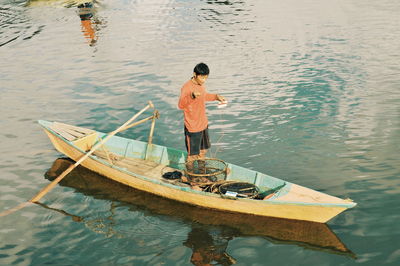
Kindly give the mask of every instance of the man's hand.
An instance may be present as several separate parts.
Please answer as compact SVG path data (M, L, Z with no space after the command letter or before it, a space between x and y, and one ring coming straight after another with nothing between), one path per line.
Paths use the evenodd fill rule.
M202 93L195 91L197 92L192 92L191 97L194 99L200 96L201 94Z
M224 97L220 95L216 94L218 95L216 97L217 101L222 102L226 101Z

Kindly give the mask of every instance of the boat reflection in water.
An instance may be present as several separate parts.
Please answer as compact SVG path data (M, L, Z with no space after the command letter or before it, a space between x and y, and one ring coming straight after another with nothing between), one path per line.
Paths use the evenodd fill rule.
M46 6L59 6L67 8L77 8L77 13L81 21L81 29L84 36L90 46L95 46L98 40L98 34L100 27L104 26L103 20L98 17L97 12L101 4L99 1L93 0L30 0L26 3L28 7Z
M138 209L144 209L154 215L167 215L193 223L192 228L184 245L191 248L193 252L191 260L195 264L209 263L214 260L226 266L234 263L235 259L225 252L230 240L236 237L251 236L258 236L267 238L271 242L281 244L292 244L315 250L345 255L355 258L355 254L347 248L326 224L321 223L254 216L216 211L192 206L163 198L131 188L99 175L81 166L80 165L60 182L60 185L74 188L80 193L97 198L126 203ZM75 162L65 158L60 158L55 160L52 166L46 173L46 178L51 180L55 178ZM64 211L50 208L42 204L44 207L55 210L72 217L75 222L88 222L78 216L69 214ZM112 227L107 230L113 232ZM206 226L211 225L211 229Z
M99 21L95 16L96 9L94 1L89 1L80 4L77 6L78 10L78 14L81 20L81 25L82 31L90 46L94 46L96 44L98 37L96 33L98 29L97 25L101 23Z

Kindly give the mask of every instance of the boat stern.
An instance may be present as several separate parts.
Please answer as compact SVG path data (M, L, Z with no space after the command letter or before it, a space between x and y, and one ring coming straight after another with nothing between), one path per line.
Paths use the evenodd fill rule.
M39 120L38 123L43 127L45 132L49 138L56 149L60 152L65 154L65 148L60 145L60 142L65 142L71 144L82 151L86 151L90 150L97 141L99 137L98 133L96 131L88 129L55 122L51 122L43 120Z

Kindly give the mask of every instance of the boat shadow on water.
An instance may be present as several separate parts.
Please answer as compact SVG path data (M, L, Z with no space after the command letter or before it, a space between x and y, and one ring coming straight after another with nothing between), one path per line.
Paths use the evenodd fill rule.
M201 258L220 262L225 265L233 264L235 260L225 252L230 240L236 237L255 236L262 237L275 244L287 244L300 246L309 249L327 252L356 258L355 254L344 245L327 224L313 222L256 216L231 213L218 211L197 207L163 198L146 192L140 191L111 180L79 165L60 182L60 186L70 187L85 195L100 199L127 204L130 210L135 211L139 210L155 216L164 215L184 221L191 224L192 230L188 235L188 240L183 244L193 249L192 263L206 262ZM45 177L50 180L54 179L75 162L67 158L58 158L53 163L52 167L46 172ZM85 218L70 214L62 210L49 207L39 202L39 205L71 217L76 222L87 222ZM214 233L210 233L208 228L220 227L216 241ZM219 247L210 250L210 246ZM112 232L113 228L107 229Z

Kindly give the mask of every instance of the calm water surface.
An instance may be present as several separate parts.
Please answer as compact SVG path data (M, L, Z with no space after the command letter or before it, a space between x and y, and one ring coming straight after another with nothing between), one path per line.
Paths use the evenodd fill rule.
M188 265L204 256L214 264L261 265L400 265L400 77L400 39L400 2L387 0L280 0L215 1L187 0L106 0L95 4L94 10L82 10L74 1L22 1L0 0L0 211L10 208L30 198L49 182L50 174L60 170L59 156L36 122L40 119L60 121L108 132L116 128L152 100L161 113L154 136L155 143L184 150L182 113L176 106L180 87L190 76L195 64L203 60L211 67L211 74L207 84L208 91L223 94L230 102L226 109L217 109L215 102L208 105L211 135L214 145L211 153L227 161L340 197L351 198L359 205L331 220L326 227L310 224L268 220L243 221L241 217L231 217L193 209L111 183L104 183L101 177L80 168L41 200L41 205L30 206L0 220L0 265ZM122 136L146 140L149 128L147 124L125 132ZM94 15L84 22L80 19L89 11Z

